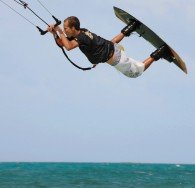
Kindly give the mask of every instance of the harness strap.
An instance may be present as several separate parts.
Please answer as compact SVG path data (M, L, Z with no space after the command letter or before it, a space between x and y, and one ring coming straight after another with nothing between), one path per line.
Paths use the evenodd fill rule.
M84 71L89 70L90 70L96 67L96 64L91 67L84 68L79 66L72 61L68 56L65 51L64 48L57 43L57 39L60 37L56 34L58 36L54 37L54 38L57 45L62 51L64 55L72 65L79 69Z

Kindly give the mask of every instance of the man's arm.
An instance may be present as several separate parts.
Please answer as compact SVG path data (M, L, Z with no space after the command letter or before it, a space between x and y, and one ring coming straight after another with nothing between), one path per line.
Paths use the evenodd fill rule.
M52 33L54 34L53 35L56 42L58 46L63 47L63 45L62 41L58 35L56 31Z
M67 50L69 51L79 46L78 42L74 40L69 41L62 30L59 31L61 41L63 45L66 49Z
M59 46L67 48L65 49L68 50L68 51L73 49L79 46L79 44L74 40L69 41L62 30L59 26L55 27L53 26L55 25L51 25L50 27L49 25L48 31L52 33L53 34L56 41ZM56 36L58 36L57 33L57 32L59 33L59 37Z

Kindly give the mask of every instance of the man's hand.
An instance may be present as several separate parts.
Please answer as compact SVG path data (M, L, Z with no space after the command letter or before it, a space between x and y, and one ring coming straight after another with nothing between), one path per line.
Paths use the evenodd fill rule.
M49 25L49 27L47 29L50 33L55 34L58 32L61 34L63 33L62 29L58 26L56 26L52 24L53 25Z
M54 28L54 25L49 25L47 29L47 31L53 34L56 34L56 32Z

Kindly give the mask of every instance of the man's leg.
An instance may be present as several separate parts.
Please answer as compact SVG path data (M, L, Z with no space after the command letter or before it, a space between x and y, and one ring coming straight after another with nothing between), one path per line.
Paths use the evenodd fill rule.
M126 36L122 33L119 34L111 40L113 43L118 43Z
M144 71L155 61L155 59L151 57L148 58L143 62L145 66Z
M122 29L120 34L119 34L111 40L113 43L118 43L125 37L129 37L131 33L135 31L137 27L140 23L136 21L131 22L129 25L126 26Z
M144 71L155 61L157 61L161 58L163 58L170 54L170 52L167 46L165 45L162 46L156 50L152 53L151 53L150 57L146 59L143 63L145 64L145 68Z

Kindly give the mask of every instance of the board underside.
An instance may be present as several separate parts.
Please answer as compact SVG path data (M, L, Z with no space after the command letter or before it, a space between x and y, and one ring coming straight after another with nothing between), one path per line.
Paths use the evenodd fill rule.
M175 64L183 71L187 74L187 70L186 66L184 62L174 50L164 41L154 32L149 28L137 19L128 13L124 11L123 10L116 7L114 7L114 11L116 16L122 21L127 24L129 24L133 21L137 21L139 22L139 26L137 27L136 32L142 37L156 48L158 48L165 44L166 45L168 46L172 53L172 55L170 58L166 58L167 61L172 62Z

